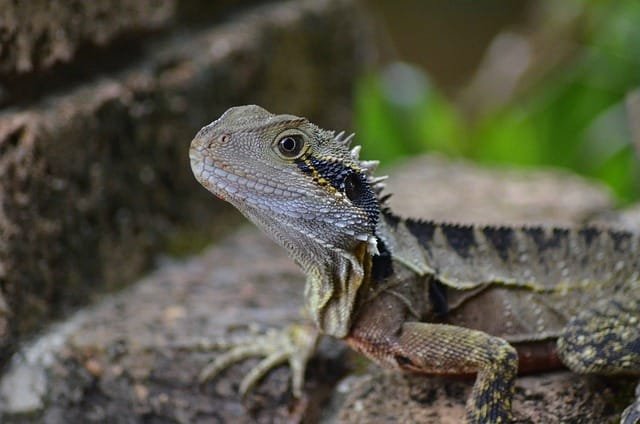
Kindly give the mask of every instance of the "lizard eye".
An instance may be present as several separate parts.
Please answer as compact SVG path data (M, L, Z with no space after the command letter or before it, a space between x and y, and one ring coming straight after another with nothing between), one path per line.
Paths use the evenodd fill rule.
M282 137L277 143L277 147L278 151L283 157L290 158L294 158L298 156L302 150L304 145L304 141L301 135L295 134L290 134Z

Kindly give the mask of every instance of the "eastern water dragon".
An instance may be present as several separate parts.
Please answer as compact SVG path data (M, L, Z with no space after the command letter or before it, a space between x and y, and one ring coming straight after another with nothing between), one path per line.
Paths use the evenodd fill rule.
M232 204L287 251L306 274L305 303L316 328L296 326L250 339L220 356L203 371L202 378L210 378L234 362L253 356L266 356L243 380L240 391L245 392L273 367L284 362L291 364L294 394L301 395L306 362L313 353L319 333L337 337L381 365L401 370L434 375L476 375L475 383L466 406L468 423L504 423L510 420L514 380L518 372L551 369L563 365L578 373L611 375L620 374L640 375L640 235L626 231L594 227L579 228L474 226L399 218L387 207L382 178L372 175L378 162L359 160L359 147L350 148L351 137L321 129L304 118L291 115L275 115L256 105L229 108L219 119L201 129L191 143L190 158L194 176L207 190ZM640 398L622 413L621 423L640 423Z

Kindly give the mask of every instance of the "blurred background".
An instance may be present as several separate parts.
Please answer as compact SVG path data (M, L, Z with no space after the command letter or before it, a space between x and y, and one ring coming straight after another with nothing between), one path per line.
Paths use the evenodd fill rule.
M463 220L456 211L500 223L518 221L582 222L636 201L640 195L638 152L640 141L640 2L636 0L216 0L37 0L20 2L0 0L0 423L139 422L235 422L244 406L234 390L203 392L195 382L206 356L166 348L168 343L189 335L197 339L226 332L226 323L274 319L280 326L283 316L278 305L287 304L287 313L298 318L302 275L288 258L254 229L233 232L247 221L225 202L214 198L194 180L187 153L194 134L233 105L258 104L273 112L302 115L324 128L355 130L364 156L394 167L391 183L406 215ZM287 376L281 373L283 385L273 384L273 402L261 402L259 422L296 422L282 395ZM330 391L318 390L319 401L308 401L309 408L323 409ZM222 384L229 388L242 378L236 375ZM588 179L555 168L574 170ZM591 400L576 405L593 407ZM407 161L425 152L433 154Z
M495 0L473 1L404 0L400 1L366 0L376 20L386 28L386 43L398 60L359 78L355 101L356 129L366 158L382 158L385 165L420 152L435 151L452 156L461 156L491 165L544 166L566 167L584 175L601 180L611 188L620 204L632 202L640 196L638 153L640 139L640 3L634 0L611 2L580 0L554 1Z

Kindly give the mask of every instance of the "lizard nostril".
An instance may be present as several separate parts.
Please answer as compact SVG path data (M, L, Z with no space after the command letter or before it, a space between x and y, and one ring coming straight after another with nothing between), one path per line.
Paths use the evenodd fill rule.
M207 149L212 149L216 147L216 145L219 145L227 143L230 139L230 135L228 134L222 134L222 135L215 137L210 137L209 140L204 143L204 147Z

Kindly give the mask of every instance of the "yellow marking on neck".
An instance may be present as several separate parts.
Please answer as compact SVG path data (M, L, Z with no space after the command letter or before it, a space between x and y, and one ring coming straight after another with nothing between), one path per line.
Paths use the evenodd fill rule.
M311 175L313 180L321 186L326 188L330 192L328 193L334 194L339 193L337 189L332 185L331 185L330 181L321 176L321 175L318 171L313 165L310 159L311 155L307 154L300 158L311 171Z

